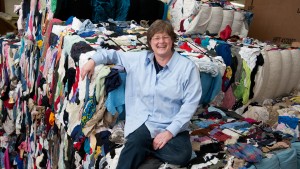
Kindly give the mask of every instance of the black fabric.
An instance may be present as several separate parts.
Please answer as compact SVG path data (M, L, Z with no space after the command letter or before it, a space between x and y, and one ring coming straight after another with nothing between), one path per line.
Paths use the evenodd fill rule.
M146 158L145 162L140 165L138 169L157 169L164 163L158 159L154 157L151 157L147 159Z
M57 35L51 32L50 34L49 41L49 45L51 46L55 46L56 45L59 38Z
M234 110L235 110L243 106L242 99L240 99L236 101L232 108Z
M66 168L71 169L76 168L75 161L75 151L72 140L70 136L67 136L68 144L67 144L68 146L66 150L67 150L67 159L69 160L65 160L64 163Z
M223 111L227 116L237 119L244 119L244 117L239 114L235 112L222 107L214 106L217 108Z
M46 80L43 76L40 80L40 85L37 87L41 88L42 92L43 90L43 86L46 82Z
M71 52L71 56L75 62L76 63L78 63L80 58L80 56L83 52L84 53L95 50L95 49L85 42L84 41L80 41L80 42L75 43L72 45Z
M47 107L51 107L51 105L49 103L49 98L47 96L43 96L42 99L42 104L40 105Z
M255 77L257 73L258 69L258 67L263 65L264 64L264 60L262 54L261 54L257 56L257 59L256 64L251 73L250 78L251 82L250 87L249 99L252 99L254 96L253 87L254 89L255 83Z
M68 83L68 90L67 88L68 94L70 94L73 84L75 83L76 71L74 68L69 68L71 69L67 69L66 75Z
M106 76L104 84L105 84L106 93L108 93L113 90L117 88L121 85L121 81L122 82L117 69L114 69L112 68L110 73Z
M203 118L207 119L212 118L222 119L222 115L218 112L217 111L213 111L211 112L204 112L198 115L199 118Z
M231 85L232 84L235 82L235 76L237 69L238 61L236 57L232 57L232 62L230 68L231 66L232 72L232 77L230 78L228 86L225 88L225 93Z
M25 133L21 132L17 137L16 143L14 149L16 151L20 150L18 148L18 147L22 142L26 140L26 133L24 132ZM23 119L25 119L24 117Z
M154 58L154 64L156 71L157 75L163 68L164 67L159 64L158 63L155 57Z
M164 18L163 17L164 11L164 3L160 1L154 0L130 0L130 6L129 11L127 16L127 20L134 20L138 22L138 23L142 20L149 20L149 24L153 23L155 20Z
M4 106L3 104L2 109L2 117L1 121L3 124L6 120L8 116L8 114L7 110Z
M200 146L200 151L195 151L195 152L197 156L198 157L202 157L207 153L217 153L221 151L223 151L222 144L220 143L211 143L209 144L208 144Z
M43 147L42 151L43 155L44 155L42 161L39 163L39 167L46 168L48 156L47 153L47 149L46 151Z
M3 100L4 101L9 99L10 85L11 87L10 82L9 80L7 87L5 91L1 96L1 100Z
M67 128L68 124L69 120L68 121L69 117L69 113L65 110L64 109L63 120L63 121L65 125L65 129L67 132L68 126Z
M25 20L28 16L28 15L30 12L30 0L23 0L22 8L23 16L23 20Z
M120 47L115 45L111 45L105 42L102 44L101 43L101 47L105 49L109 49L120 50L121 48Z
M111 134L111 132L109 131L102 131L99 133L95 134L96 139L97 141L96 146L102 146L104 150L104 153L107 154L110 150L110 146L109 146L110 144L109 137Z
M53 17L62 20L67 20L70 16L74 16L80 19L91 19L92 17L92 11L91 0L57 0L57 5L56 10Z

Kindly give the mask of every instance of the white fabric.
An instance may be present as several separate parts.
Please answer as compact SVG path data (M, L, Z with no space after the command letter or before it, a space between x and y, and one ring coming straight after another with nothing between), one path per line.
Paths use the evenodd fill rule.
M123 148L125 147L123 145L122 147L115 149L115 154L114 158L111 158L111 156L109 152L106 156L106 160L109 166L107 167L110 169L114 169L116 168L118 163L119 157Z
M84 102L83 101L85 97L86 92L89 92L89 96L93 96L94 92L95 84L95 79L100 70L103 66L103 65L99 66L96 66L89 85L89 91L86 91L86 80L87 76L82 80L80 77L78 85L79 91L79 98L80 102ZM88 62L88 59L96 53L96 51L90 51L86 53L82 53L80 56L79 63L79 67L81 70L84 65L84 64Z
M52 29L52 33L57 34L55 35L60 36L60 33L67 28L67 26L57 25L53 25Z
M243 114L241 115L245 118L251 118L257 121L261 121L265 123L266 122L269 120L269 113L266 107L254 106L248 106L249 109Z
M194 0L175 0L169 5L169 9L170 19L171 23L176 31L178 31L180 27L180 24L181 20L185 19L191 16L195 15L199 12L199 8L200 6L198 1Z
M68 103L67 107L66 105L66 110L69 114L69 120L68 118L69 124L67 132L70 136L74 128L78 125L80 125L81 121L81 114L80 112L82 108L83 104L81 101L81 104L73 103Z
M282 66L281 54L280 51L276 50L270 50L272 51L268 51L269 62L268 62L264 64L268 64L270 66L269 73L269 77L267 83L267 85L261 90L265 91L263 93L263 98L266 99L271 99L275 97L275 94L278 88L280 80L281 80Z
M170 6L169 4L169 9L168 9L170 17L170 21L174 28L174 30L178 31L180 27L180 22L183 17L183 14L181 12L177 12L180 11L182 8L183 4L183 0L175 0Z
M20 7L21 5L21 9L19 11L19 16L17 22L17 26L18 30L23 30L24 29L23 24L24 23L23 16L23 11L22 6L23 2L22 1Z
M72 27L71 28L76 31L78 31L80 28L82 24L82 22L78 19L75 17L73 18Z
M293 69L292 60L292 55L290 51L291 50L283 50L279 52L281 52L282 60L282 74L280 82L279 80L279 85L277 90L276 93L276 97L278 96L282 96L288 94L291 90L291 88L288 88L292 69Z
M223 9L220 7L212 7L211 11L212 13L211 18L209 22L207 28L207 32L208 30L210 34L215 34L219 33L223 18Z
M212 8L207 5L201 5L200 11L199 12L191 22L189 23L188 19L186 19L184 25L186 25L186 27L184 27L186 31L185 34L194 34L201 33L201 34L205 33L206 29L210 19L211 19L212 12Z
M234 17L234 10L223 10L223 18L222 23L220 29L219 33L220 32L223 31L226 27L228 24L231 28L232 26L232 25Z
M7 113L8 113L7 117L4 123L3 124L3 128L6 134L8 135L12 134L15 130L15 125L13 115L13 110L7 109Z
M249 30L247 29L250 27L246 26L246 22L244 20L241 27L240 36L242 38L246 38L248 35Z
M241 12L235 11L234 14L234 18L233 23L231 29L232 27L232 31L231 35L240 35L242 26L243 23L245 18L243 13Z
M255 48L241 47L239 53L241 55L242 59L244 59L246 62L251 71L252 71L256 64L257 58L257 57L260 53L260 49L259 48Z
M262 98L262 94L266 87L268 82L269 74L270 65L269 64L269 57L267 56L267 52L264 50L262 50L261 53L263 55L264 63L262 67L261 65L258 69L258 71L255 77L255 85L253 89L254 95L255 96L251 99L254 101L261 102L265 99Z
M298 81L299 83L300 75L300 50L296 49L292 50L291 51L292 57L292 61L293 69L291 73L291 78L289 80L289 85L288 87L292 89L294 89L298 88L299 84Z

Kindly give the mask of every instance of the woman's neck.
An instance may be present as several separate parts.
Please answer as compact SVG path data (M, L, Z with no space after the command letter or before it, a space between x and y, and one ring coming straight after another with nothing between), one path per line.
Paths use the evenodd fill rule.
M158 64L164 67L169 61L171 58L173 54L173 51L172 54L164 56L155 55L156 60Z

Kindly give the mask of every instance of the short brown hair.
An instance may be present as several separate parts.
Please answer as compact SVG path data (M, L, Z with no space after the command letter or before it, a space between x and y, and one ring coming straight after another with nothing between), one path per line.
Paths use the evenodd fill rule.
M151 51L153 51L151 46L150 43L151 40L153 36L157 33L161 33L165 32L166 33L170 36L173 43L172 49L174 52L174 43L176 40L177 36L175 32L173 27L169 21L160 20L156 20L156 21L152 23L147 32L147 43Z

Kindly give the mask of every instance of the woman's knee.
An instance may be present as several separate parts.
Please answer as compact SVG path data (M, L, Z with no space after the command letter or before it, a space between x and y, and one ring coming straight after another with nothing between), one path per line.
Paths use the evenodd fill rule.
M167 162L171 164L177 165L184 166L188 163L191 158L192 154L192 151L186 150L184 150L179 153L175 154L174 153L172 157L171 155L169 159L166 159L165 163L166 162Z

